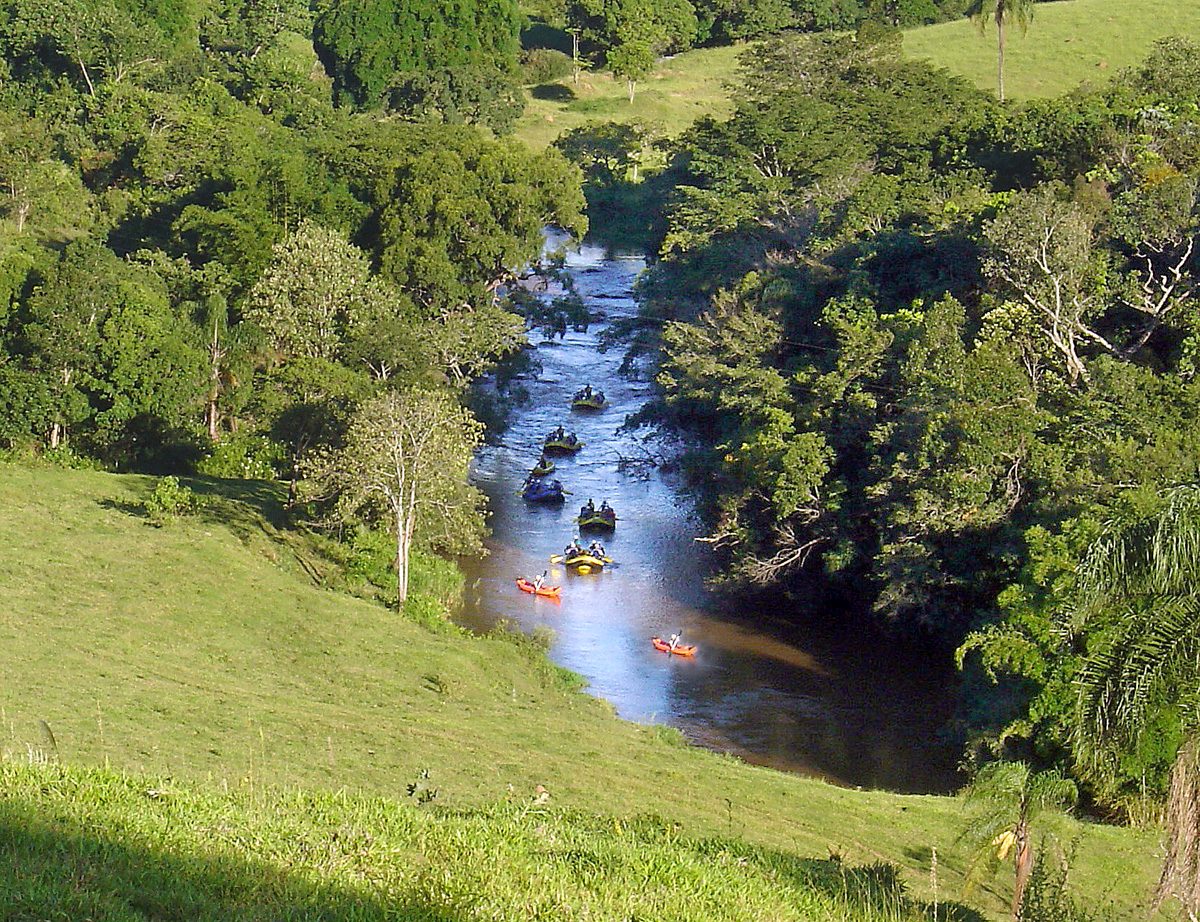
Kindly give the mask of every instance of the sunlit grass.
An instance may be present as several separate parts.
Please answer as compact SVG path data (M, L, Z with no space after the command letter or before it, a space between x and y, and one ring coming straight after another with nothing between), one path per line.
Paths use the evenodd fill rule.
M1115 73L1144 59L1156 40L1174 34L1200 39L1200 4L1174 0L1063 0L1039 4L1027 33L1011 27L1007 46L1006 91L1011 100L1063 94L1082 84L1102 85ZM675 137L703 115L722 116L732 111L728 84L736 78L736 56L745 49L744 45L690 51L659 63L654 74L640 84L633 105L628 102L625 83L604 72L585 73L576 87L569 78L534 93L542 95L563 94L563 99L528 98L527 109L517 128L517 136L535 148L545 147L563 132L593 121L644 120L659 126L667 134ZM963 20L905 31L904 54L915 59L927 59L992 91L996 90L996 36L994 24L982 32L973 21Z
M570 78L533 91L527 95L527 108L517 128L517 136L535 148L547 146L562 133L590 122L624 122L640 120L671 136L677 135L702 116L720 117L732 111L727 84L734 78L737 56L746 46L735 46L691 51L660 61L653 74L638 83L633 103L628 100L626 83L603 71L582 73L577 86ZM539 94L560 96L565 98L538 98Z
M523 806L539 783L551 791L551 806L590 814L587 829L605 828L616 818L655 813L688 838L715 837L781 853L791 862L837 852L850 864L896 863L914 894L929 896L931 849L938 849L942 898L960 898L964 859L956 840L964 819L954 798L851 791L678 745L677 735L616 720L606 704L581 694L532 642L433 632L383 607L323 586L335 573L315 547L279 519L278 490L260 483L199 482L192 485L211 499L201 514L153 528L136 507L153 486L149 478L0 465L0 751L19 761L40 753L74 766L99 765L250 792L281 786L402 798L407 784L428 768L439 806L462 809L493 805L511 796ZM1096 898L1115 900L1114 919L1133 912L1154 887L1155 835L1070 822L1059 829L1064 841L1081 836L1073 883ZM1007 897L1003 881L971 899L998 916ZM444 572L423 584L449 593L456 584ZM208 853L209 838L178 847ZM159 801L148 797L144 805L154 816ZM126 791L122 803L142 802Z
M1166 0L1061 0L1051 3L1038 3L1028 30L1008 29L1005 76L1006 96L1017 99L1058 95L1083 84L1101 85L1114 73L1142 61L1156 40L1173 34L1200 38L1200 4ZM996 91L997 42L994 23L981 32L975 23L965 20L906 31L903 46L908 57L927 60L970 79L982 88Z
M904 898L887 867L857 868L828 858L810 859L735 842L684 837L669 818L651 815L609 818L560 809L523 790L483 809L454 811L389 800L280 790L212 792L162 779L129 777L106 771L0 765L0 894L6 919L81 918L105 922L133 918L403 920L502 919L672 920L702 922L801 919L811 922L919 922L930 915Z

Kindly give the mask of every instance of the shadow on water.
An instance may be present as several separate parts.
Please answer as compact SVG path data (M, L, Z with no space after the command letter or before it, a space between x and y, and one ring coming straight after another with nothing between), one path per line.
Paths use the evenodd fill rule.
M589 246L569 255L567 267L588 307L604 310L605 321L555 340L535 339L536 369L519 380L530 396L501 438L477 455L473 476L492 501L490 556L465 562L469 582L460 623L484 631L503 618L529 629L545 625L556 633L550 656L588 679L591 693L611 701L623 718L675 725L693 742L761 764L824 777L844 784L912 792L946 792L957 786L955 749L938 736L954 715L955 672L944 653L899 645L858 622L834 600L808 599L806 607L823 615L806 619L783 598L767 606L734 603L705 591L708 554L694 539L704 531L681 484L660 469L643 478L618 471L619 460L640 453L639 435L620 430L623 422L653 396L653 384L621 375L622 350L599 348L606 327L637 316L631 288L644 263L640 257ZM587 499L610 501L620 517L615 533L603 541L618 565L583 577L549 563L576 533L574 518ZM559 424L575 431L586 446L574 457L559 458L555 475L571 493L564 508L538 507L519 499L519 485L536 460L543 436ZM563 588L559 605L516 591L512 578L544 571ZM651 648L649 637L679 630L700 649L694 660L666 656ZM606 392L610 406L601 413L572 412L569 399L578 387L589 384Z

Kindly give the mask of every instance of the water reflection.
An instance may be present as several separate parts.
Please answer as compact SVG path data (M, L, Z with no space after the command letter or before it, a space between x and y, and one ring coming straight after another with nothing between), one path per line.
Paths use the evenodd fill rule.
M601 352L597 344L602 325L536 344L541 373L523 382L531 396L500 443L483 449L475 463L475 479L492 501L490 557L467 563L469 589L460 621L482 630L505 618L529 629L543 624L556 632L551 654L555 661L588 677L591 693L611 701L625 719L676 725L694 742L778 768L820 775L842 783L907 791L945 791L954 787L954 752L938 742L937 731L951 716L953 673L948 664L934 664L922 650L905 650L860 628L837 630L826 625L795 625L766 613L722 610L704 591L705 551L692 540L701 530L679 485L656 471L647 480L617 472L619 458L637 454L638 438L617 428L650 397L650 385L620 376L620 350ZM631 285L645 263L639 258L586 246L568 257L568 266L587 305L613 319L636 314ZM586 499L609 500L621 517L615 534L602 539L617 564L603 572L579 576L549 562L575 534L574 517ZM530 505L517 495L522 479L536 462L543 436L560 423L576 431L587 446L573 457L556 458L556 474L572 494L563 508ZM563 587L561 604L517 591L513 578L546 571ZM648 637L679 630L700 649L695 659L667 656L652 649ZM586 383L605 392L611 404L601 413L571 412L570 399Z

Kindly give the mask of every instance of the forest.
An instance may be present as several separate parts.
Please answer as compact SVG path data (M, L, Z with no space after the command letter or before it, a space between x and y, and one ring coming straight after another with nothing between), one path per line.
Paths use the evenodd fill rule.
M669 150L668 167L635 192L657 194L663 213L650 238L660 257L642 282L641 348L661 349L660 400L641 421L696 434L682 464L708 512L724 582L793 590L797 599L837 592L899 631L956 649L968 678L963 707L970 730L969 759L1022 758L1077 777L1098 808L1135 815L1165 798L1174 765L1177 787L1195 750L1197 520L1196 241L1200 126L1196 46L1182 39L1160 43L1144 64L1101 89L1008 107L957 78L900 57L899 34L867 24L855 36L781 37L745 56L734 116L699 123ZM581 129L559 143L583 166L597 199L612 204L625 192L600 139Z
M402 602L411 546L454 552L479 546L484 514L464 474L483 427L466 407L472 382L522 349L527 321L509 295L513 281L538 257L548 225L575 235L615 222L631 201L650 216L639 230L654 259L639 288L643 314L628 344L655 357L659 397L638 421L687 438L681 467L701 502L723 584L839 595L859 611L957 656L967 676L963 705L969 763L1018 758L1074 778L1097 811L1133 819L1172 805L1166 891L1195 886L1200 744L1196 665L1200 630L1200 458L1196 236L1200 233L1200 47L1181 38L1160 43L1144 63L1103 86L1044 101L1006 105L955 76L902 57L899 26L964 15L956 2L584 0L544 5L543 20L574 28L588 57L632 79L660 55L701 43L770 36L743 58L732 117L702 120L678 139L649 138L636 126L578 128L541 154L505 137L521 107L523 13L507 0L425 4L355 0L10 0L0 10L0 446L8 456L117 470L283 480L292 501L393 530ZM423 501L371 478L402 454L428 485Z

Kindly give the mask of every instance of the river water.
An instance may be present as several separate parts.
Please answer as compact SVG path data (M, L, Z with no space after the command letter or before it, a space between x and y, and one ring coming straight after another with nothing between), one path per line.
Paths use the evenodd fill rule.
M486 446L475 459L474 478L491 500L489 556L466 563L468 586L459 622L483 631L504 618L528 630L544 625L554 630L551 658L588 678L590 693L610 701L624 719L674 725L696 744L737 755L749 762L819 776L841 784L909 792L945 792L955 788L956 749L942 741L941 730L954 714L954 671L943 655L903 646L837 611L818 619L788 619L785 611L740 610L711 596L703 586L709 563L706 550L693 539L704 531L680 482L657 469L637 475L618 471L619 458L640 455L640 435L617 431L652 395L652 384L621 375L622 349L601 352L598 336L610 320L637 315L631 288L645 261L636 255L613 255L586 244L568 255L567 267L588 307L607 319L561 339L545 340L532 333L539 370L520 381L530 394L498 444ZM609 500L620 516L615 534L602 538L616 566L582 576L548 562L577 532L573 519L586 499ZM574 458L558 458L556 474L572 494L562 508L528 504L517 495L523 478L536 461L544 435L559 424L576 431L585 446ZM548 568L554 585L562 585L562 602L533 597L515 589L517 575L535 576ZM694 660L654 651L648 638L679 631L700 649ZM604 391L611 404L600 413L571 412L571 395L586 382Z

